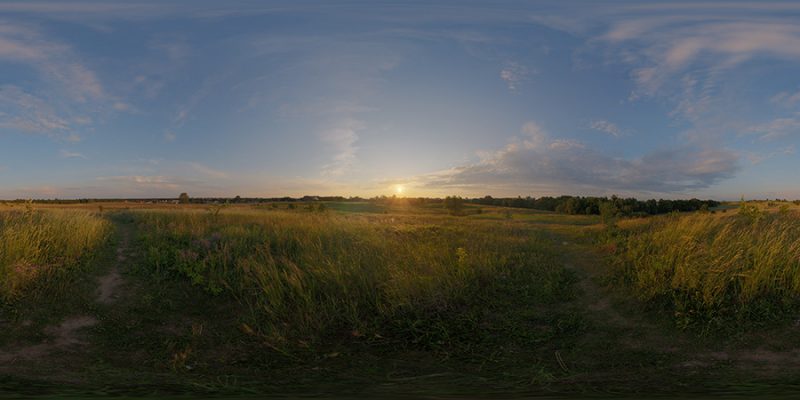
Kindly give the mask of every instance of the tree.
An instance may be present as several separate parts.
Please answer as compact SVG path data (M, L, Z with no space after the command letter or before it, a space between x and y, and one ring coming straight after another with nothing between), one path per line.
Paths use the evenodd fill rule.
M609 201L602 201L599 206L599 212L604 223L611 223L618 214L618 210L614 203Z
M182 204L188 204L190 201L190 199L187 193L184 192L179 195L179 203Z
M455 215L461 215L464 207L464 199L460 197L456 196L447 196L444 201L444 207L449 210L450 214Z

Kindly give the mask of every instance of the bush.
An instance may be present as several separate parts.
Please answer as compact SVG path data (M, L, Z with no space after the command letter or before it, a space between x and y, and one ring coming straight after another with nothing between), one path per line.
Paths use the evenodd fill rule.
M447 196L444 201L444 207L448 210L451 215L463 215L464 207L464 199L460 197L454 196Z

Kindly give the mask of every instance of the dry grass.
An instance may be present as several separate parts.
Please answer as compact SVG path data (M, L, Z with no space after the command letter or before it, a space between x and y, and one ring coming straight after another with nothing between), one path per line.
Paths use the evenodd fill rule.
M768 320L783 312L795 308L800 292L800 214L789 211L770 213L751 209L738 213L734 209L726 215L712 214L673 215L656 218L643 222L625 224L614 255L618 274L636 296L645 301L663 304L674 310L679 323L685 325L700 321L708 323L734 317L747 320Z
M53 277L79 264L81 260L105 241L111 230L110 223L98 215L78 210L37 210L21 207L0 210L0 300L7 300L18 296L32 283Z
M535 303L545 304L563 296L568 289L569 274L557 263L546 239L527 224L436 216L395 215L391 214L359 215L303 211L226 209L219 213L191 211L138 211L132 214L139 223L142 244L147 256L146 269L152 273L186 277L211 292L233 296L247 309L252 310L251 321L257 331L277 347L290 341L308 343L330 341L332 337L384 337L393 335L407 343L422 343L433 346L457 335L461 337L477 319L471 305L482 302L489 306L499 291L503 297L520 292Z

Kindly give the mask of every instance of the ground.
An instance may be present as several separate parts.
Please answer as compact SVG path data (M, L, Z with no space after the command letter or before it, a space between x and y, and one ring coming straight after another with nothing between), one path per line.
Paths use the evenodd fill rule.
M369 342L341 349L334 346L322 356L302 360L261 343L242 326L226 300L209 296L191 284L159 279L137 272L136 225L122 212L108 214L115 226L114 240L54 297L29 298L0 314L0 388L0 393L52 394L57 393L89 394L93 393L170 394L185 392L235 394L259 393L360 395L446 395L491 397L501 392L508 395L577 394L607 395L655 393L681 395L711 391L778 396L798 388L788 382L800 382L800 327L772 326L756 332L739 332L710 335L677 329L668 315L661 315L624 296L608 284L605 255L593 239L601 228L595 219L531 213L521 219L542 229L558 248L564 266L575 274L576 296L550 310L536 310L531 315L552 315L557 324L566 324L553 339L534 349L503 349L479 362L432 352L372 348ZM382 212L382 208L335 206L343 212Z

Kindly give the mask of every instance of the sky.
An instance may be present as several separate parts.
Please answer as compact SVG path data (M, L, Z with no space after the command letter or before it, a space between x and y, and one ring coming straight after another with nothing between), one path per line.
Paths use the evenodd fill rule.
M264 197L318 195L484 196L617 195L644 198L800 198L800 11L799 2L429 1L195 1L102 1L0 2L0 198L173 197L179 195Z

